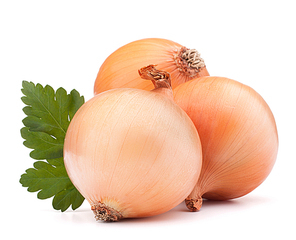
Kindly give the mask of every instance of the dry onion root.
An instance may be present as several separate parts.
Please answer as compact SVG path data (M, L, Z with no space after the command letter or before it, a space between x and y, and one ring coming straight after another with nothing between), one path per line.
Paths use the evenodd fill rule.
M199 52L194 49L189 49L179 44L169 40L157 38L149 38L132 42L121 47L111 54L104 62L100 68L94 86L94 93L97 94L110 89L119 88L134 88L146 90L153 90L153 84L148 81L143 81L137 73L138 69L152 64L157 65L157 68L170 73L172 82L171 84L173 89L180 84L199 77L205 76L209 76L204 60L200 56Z
M202 164L200 139L192 121L180 107L172 101L172 90L170 86L169 74L156 70L152 65L139 71L143 78L151 80L155 86L155 90L149 91L125 88L110 90L97 95L83 105L74 116L67 131L64 146L64 158L66 169L71 180L78 190L89 202L97 220L108 221L117 221L123 218L133 218L153 216L167 211L176 206L184 200L192 190L198 179Z
M227 78L217 77L204 77L179 85L174 91L174 97L177 104L187 113L194 123L200 136L203 152L203 165L199 179L192 193L187 197L186 202L187 206L192 212L200 209L202 205L202 198L217 200L226 200L240 197L246 195L257 187L264 181L271 171L276 159L278 148L278 135L275 120L269 107L260 95L251 88L236 81Z

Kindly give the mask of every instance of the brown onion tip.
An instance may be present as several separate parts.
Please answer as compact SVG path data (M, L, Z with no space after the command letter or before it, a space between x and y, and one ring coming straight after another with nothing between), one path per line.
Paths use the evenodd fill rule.
M138 72L141 78L144 79L152 81L153 85L154 85L155 89L160 88L166 88L171 89L171 80L170 73L169 73L165 71L159 70L154 67L157 65L149 65L147 66L142 68L138 70Z
M201 197L197 199L187 198L185 200L186 205L188 209L192 212L199 211L202 205L203 200L202 199Z
M91 206L91 210L93 211L95 215L95 219L98 221L99 220L107 222L114 222L118 221L124 217L116 210L104 204L104 203L99 202Z

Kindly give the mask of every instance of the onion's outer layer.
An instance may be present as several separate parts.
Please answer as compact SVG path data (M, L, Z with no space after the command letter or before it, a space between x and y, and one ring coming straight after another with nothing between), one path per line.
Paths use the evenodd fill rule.
M201 147L199 137L194 125L185 112L172 101L161 94L137 89L127 89L123 88L110 90L97 95L82 106L75 115L71 122L67 131L64 146L64 161L70 179L80 192L90 203L94 212L107 213L114 217L102 219L108 221L115 221L119 218L126 218L145 217L159 214L168 211L183 201L192 190L198 178L201 168Z
M169 40L157 38L150 38L146 39L138 40L125 45L113 52L104 62L100 68L94 86L94 93L97 94L110 89L119 88L134 88L146 90L153 90L153 84L149 81L143 81L138 74L138 69L152 64L157 66L158 69L169 72L171 76L172 84L172 88L173 88L182 83L201 76L207 76L209 75L205 65L201 65L199 68L195 68L188 66L186 60L179 57L180 51L190 50L177 43ZM193 50L195 55L197 59L203 61L195 50ZM193 62L189 64L193 66Z
M193 191L186 200L187 206L192 211L199 210L202 203L202 197L207 199L218 200L226 200L240 197L246 195L257 187L264 181L271 171L276 159L278 148L278 137L276 125L274 117L269 107L260 95L251 88L236 81L220 77L204 77L191 81L178 86L174 91L175 102L187 113L194 123L200 136L203 152L203 165L199 179Z

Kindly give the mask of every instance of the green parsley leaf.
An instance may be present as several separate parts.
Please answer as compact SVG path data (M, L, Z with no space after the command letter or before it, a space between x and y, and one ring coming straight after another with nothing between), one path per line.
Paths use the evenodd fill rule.
M51 197L55 195L56 193L68 188L71 187L72 183L68 177L64 166L62 165L56 167L46 162L42 161L38 161L34 163L34 168L27 169L25 174L22 175L21 180L22 178L22 183L24 187L28 187L28 192L34 192L39 191L37 195L39 199L46 199Z
M57 139L50 135L44 132L36 132L32 131L29 127L25 127L21 129L21 136L27 140L23 143L26 147L34 149L35 150L31 151L30 156L34 159L40 160L45 159L51 159L63 157L63 139Z
M74 210L80 207L84 200L84 197L79 193L73 185L72 187L63 190L57 194L55 196L53 199L53 207L57 210L66 211L72 203L72 209Z
M62 87L55 92L52 87L47 85L44 87L40 84L35 84L31 82L23 81L22 93L25 95L21 98L26 105L23 110L27 117L23 119L24 126L21 130L21 136L25 139L24 144L27 148L34 149L30 153L31 158L38 160L44 160L48 161L35 161L34 168L30 168L21 176L20 181L23 187L27 187L29 192L35 192L39 191L37 195L38 199L46 199L54 196L52 204L54 209L64 211L68 209L71 205L73 210L77 209L84 201L83 197L74 186L68 176L63 161L63 147L66 132L70 122L76 112L84 102L84 97L79 94L76 90L72 90L69 95Z

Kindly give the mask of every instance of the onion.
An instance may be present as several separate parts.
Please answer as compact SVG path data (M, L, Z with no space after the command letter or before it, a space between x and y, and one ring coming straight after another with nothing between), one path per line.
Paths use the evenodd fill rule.
M158 69L169 72L171 76L172 88L174 88L180 84L198 77L209 75L204 62L199 53L194 49L189 49L179 44L169 40L156 38L149 38L132 42L123 46L111 54L104 62L100 68L94 86L94 93L97 94L110 89L119 88L134 88L146 90L153 90L153 84L149 81L144 81L138 76L138 71L141 67L153 64L158 66Z
M152 216L168 211L183 201L193 189L199 176L202 161L200 140L194 124L183 110L172 101L172 91L168 80L169 75L156 70L152 65L139 71L143 78L152 79L156 88L152 91L124 88L110 90L97 95L83 105L77 112L71 122L67 131L64 146L64 160L67 172L72 182L80 192L89 202L97 220L110 221L117 221L122 218L134 218Z
M187 207L192 211L200 210L202 203L202 198L217 200L226 200L240 197L246 195L257 187L264 181L271 171L276 159L278 148L278 138L275 120L269 107L260 95L251 88L233 80L220 77L204 77L179 85L174 91L175 102L187 113L194 123L199 133L202 145L203 159L203 164L199 179L192 193L187 197L186 201Z

